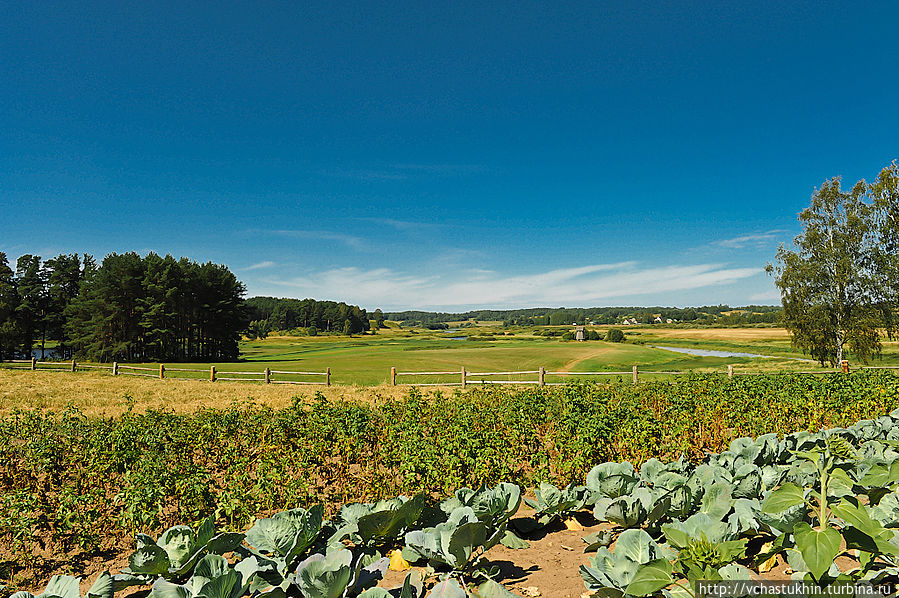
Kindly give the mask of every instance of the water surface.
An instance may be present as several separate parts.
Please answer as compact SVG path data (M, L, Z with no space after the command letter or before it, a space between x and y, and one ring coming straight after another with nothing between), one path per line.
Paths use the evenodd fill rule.
M697 356L712 357L738 357L761 358L775 358L775 356L766 355L743 352L736 352L715 350L675 347L661 346L651 346L654 348Z

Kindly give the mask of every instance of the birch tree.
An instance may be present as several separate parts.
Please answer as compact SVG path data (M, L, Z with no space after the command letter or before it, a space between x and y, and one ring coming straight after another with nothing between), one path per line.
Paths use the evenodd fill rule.
M864 363L881 351L880 337L883 324L884 303L877 284L883 281L879 256L882 249L874 204L866 201L869 187L861 180L849 191L843 191L839 176L824 183L812 196L810 206L799 215L803 230L794 240L791 249L781 244L776 257L776 265L768 264L767 269L773 276L782 296L784 323L791 333L794 346L822 363L839 364L844 358L846 348Z

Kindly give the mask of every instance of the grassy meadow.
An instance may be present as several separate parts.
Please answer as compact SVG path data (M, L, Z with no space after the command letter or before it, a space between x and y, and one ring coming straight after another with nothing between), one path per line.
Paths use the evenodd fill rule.
M335 384L379 385L388 383L390 367L396 367L398 372L433 371L458 371L464 366L468 372L531 371L543 367L549 372L629 372L634 365L645 371L679 371L724 372L731 363L737 371L756 372L811 370L820 369L817 363L801 360L804 356L792 349L787 331L780 328L732 328L701 329L638 327L626 328L627 343L561 341L559 337L534 336L532 328L504 328L497 323L482 323L456 332L440 332L417 329L382 329L375 334L356 337L275 337L243 343L241 367L254 368L264 367L321 371L330 366ZM664 346L751 353L773 356L769 358L695 356L656 348ZM422 382L457 381L458 375L428 378L399 376L398 382ZM564 380L561 376L547 376L547 382ZM465 340L451 340L462 335L470 336ZM597 326L599 332L604 333L607 327ZM556 327L561 332L571 327Z
M240 377L227 372L250 372L257 381L253 384L220 380L208 383L210 364L167 364L166 381L151 378L158 370L158 364L139 364L151 370L128 370L123 367L120 372L142 373L150 376L111 376L108 370L69 372L43 372L40 376L28 371L0 369L0 412L16 408L59 408L71 403L91 415L115 415L130 407L140 411L149 408L188 412L204 407L225 407L235 402L250 401L278 407L289 405L294 396L310 398L319 390L330 398L341 397L365 401L402 395L403 389L389 386L390 367L397 367L399 384L459 383L459 369L466 368L471 386L471 373L537 370L541 365L548 372L622 372L621 377L629 380L631 368L637 364L643 381L667 376L648 372L726 372L729 364L739 373L795 371L828 371L792 349L787 330L770 327L744 328L686 328L651 326L625 328L627 343L561 341L559 337L538 336L533 328L503 328L500 323L483 322L451 332L401 328L394 324L373 334L354 336L271 336L262 340L244 340L239 362L215 364L219 377ZM315 385L260 384L264 368L273 370L322 372L331 367L331 387ZM772 358L695 356L654 348L658 346L719 350L767 355ZM899 365L899 346L886 342L884 356L876 364ZM522 379L536 381L536 373L513 376L489 376L488 380ZM323 381L322 377L273 375L273 379ZM454 372L439 376L403 376L404 372ZM547 374L546 383L567 381L571 376ZM173 368L198 368L199 372L174 372ZM479 340L457 340L465 335ZM561 333L571 327L556 327ZM54 367L51 362L38 367ZM607 327L597 326L602 334Z
M737 374L800 371L829 371L792 348L788 331L773 327L731 328L684 328L659 326L625 327L626 343L563 341L559 338L533 334L546 328L503 327L500 322L483 322L454 331L434 331L421 328L400 328L396 323L368 335L271 336L261 340L242 341L240 361L228 363L167 364L166 381L152 378L158 373L158 364L129 364L149 368L145 370L120 369L120 373L139 373L145 376L111 376L108 370L79 371L76 376L64 371L33 372L0 368L0 413L16 408L58 409L72 403L90 415L114 415L127 410L164 409L182 413L206 407L222 408L237 402L256 402L279 408L290 404L293 397L310 398L318 391L330 398L351 398L364 402L403 395L403 388L390 386L390 367L397 367L399 384L458 384L463 365L468 373L471 387L473 374L486 372L533 371L542 366L549 372L618 372L627 380L634 365L642 372L641 381L670 377L652 372L726 372L729 364ZM261 384L263 369L318 372L331 368L331 386L317 385ZM659 346L762 354L771 358L696 356L655 348ZM899 343L886 341L882 358L872 365L899 365ZM215 365L218 377L242 377L230 372L246 372L253 383L218 380L214 385L208 382L210 365ZM485 377L494 381L537 380L537 374ZM323 382L322 376L291 376L275 374L272 379ZM546 383L564 382L574 377L547 373ZM403 372L453 372L437 376L404 376ZM173 368L197 368L198 372L174 372ZM60 365L50 362L39 365L39 370ZM555 327L560 333L572 327ZM602 335L608 328L596 326Z

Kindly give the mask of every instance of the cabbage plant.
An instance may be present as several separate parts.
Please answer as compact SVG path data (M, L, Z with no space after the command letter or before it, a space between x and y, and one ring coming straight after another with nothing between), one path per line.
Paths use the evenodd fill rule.
M314 554L300 562L295 571L288 579L291 584L297 587L304 598L348 598L352 597L373 598L389 595L384 589L373 588L383 576L388 566L388 558L383 558L363 568L361 557L353 562L353 553L343 547L323 554Z
M239 547L236 552L244 557L255 557L260 564L260 570L253 586L254 590L264 590L272 586L286 589L288 575L293 572L304 555L320 537L323 524L323 506L317 505L307 509L299 508L277 513L271 517L257 520L246 534L246 543L252 548Z
M349 503L341 508L336 522L338 529L331 538L331 542L349 539L359 546L376 547L393 544L408 531L416 528L422 513L426 498L425 494L420 494L410 499L404 496L372 503Z
M598 498L616 498L626 495L632 491L640 481L631 463L625 461L621 463L609 462L598 465L591 469L586 478L586 486L592 494L588 503L593 504Z
M602 591L604 596L611 598L619 598L625 595L627 589L634 577L643 565L657 560L673 557L671 551L654 541L646 531L637 529L630 529L621 533L616 542L613 551L601 546L589 561L589 565L580 567L579 571L588 589L592 591Z
M523 498L524 502L535 510L534 517L541 526L546 526L556 519L565 518L584 507L587 499L588 489L584 486L577 486L570 484L562 490L550 483L543 482L534 490L535 499Z
M405 543L407 547L436 567L444 566L456 571L465 571L477 564L477 557L492 546L485 546L487 539L487 525L479 519L471 507L462 506L455 509L450 515L447 521L430 528L408 532L405 537Z
M117 586L149 581L156 575L175 580L181 579L189 575L198 561L206 554L220 555L234 551L244 539L244 534L235 532L226 532L215 534L213 517L210 516L203 521L196 532L191 527L184 525L176 525L165 530L157 541L147 534L136 534L136 549L129 557L129 565L116 578Z
M223 556L209 554L198 561L191 577L183 584L173 583L161 577L153 584L150 595L151 598L238 598L246 594L253 578L259 569L256 558L244 559L232 567Z
M521 502L521 489L517 484L501 483L491 488L482 488L476 491L466 488L462 488L456 491L454 495L443 500L439 506L442 511L448 515L461 506L466 506L471 508L480 521L487 523L492 528L497 529L510 519L517 511Z
M9 598L82 598L80 592L80 578L67 575L53 575L42 593L36 595L26 591L20 591L13 594ZM112 598L114 594L114 585L112 577L107 571L100 573L95 581L85 594L83 598Z
M485 578L479 587L479 596L509 596L508 590L491 578L498 574L498 569L486 570L481 567L481 560L486 552L503 538L506 523L511 514L507 511L513 503L517 504L518 500L509 487L503 487L478 504L493 504L490 509L482 510L480 518L472 506L458 506L449 515L447 521L426 529L408 532L405 537L404 556L409 555L409 560L427 559L430 566L437 570L443 570L441 582L431 590L430 596L467 596L458 582L470 582L476 578ZM493 527L490 521L501 520L499 527Z

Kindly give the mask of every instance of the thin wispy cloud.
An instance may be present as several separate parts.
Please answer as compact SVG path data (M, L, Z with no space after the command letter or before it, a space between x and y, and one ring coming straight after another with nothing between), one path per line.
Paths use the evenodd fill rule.
M774 289L772 290L752 295L748 299L753 302L768 301L780 302L782 298L781 294L778 290Z
M365 271L355 267L343 267L285 280L268 279L263 282L280 287L297 296L329 298L364 305L387 304L384 299L391 297L390 305L400 305L408 297L411 305L415 297L419 296L423 289L432 288L438 281L438 277L420 276L398 273L386 268L381 268Z
M393 168L403 171L418 172L440 174L450 174L461 173L459 174L485 172L485 167L473 164L428 164L402 163L390 165Z
M273 231L276 235L297 239L327 241L332 241L340 243L357 250L361 250L365 248L365 242L359 237L330 231L312 230L293 230L284 229Z
M646 268L635 262L622 262L613 264L598 264L540 272L525 275L505 276L480 269L465 271L461 276L451 277L445 274L412 275L385 268L370 270L349 267L317 272L298 278L264 281L297 296L337 297L355 304L390 309L418 308L437 309L464 309L476 307L523 307L549 305L599 305L620 298L684 291L719 285L727 285L761 273L762 268L730 268L720 264L679 265Z
M403 181L413 177L417 179L479 173L486 171L482 166L470 164L432 164L398 163L372 168L350 168L336 167L327 169L322 172L325 176L365 181Z
M776 229L765 232L748 234L728 239L720 240L713 242L715 246L732 249L740 249L748 247L761 248L767 247L782 240L783 234L788 231L780 229Z
M431 223L401 220L388 218L379 218L369 217L367 218L359 218L359 220L393 228L399 231L405 231L436 228L442 226L435 223Z
M242 269L245 271L250 271L271 268L277 264L273 261L264 261L252 265Z
M367 169L345 168L335 167L320 171L320 174L329 177L361 181L377 181L381 180L388 181L400 181L409 178L408 174L390 169Z

